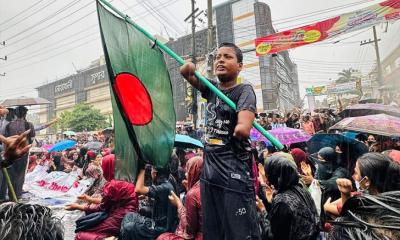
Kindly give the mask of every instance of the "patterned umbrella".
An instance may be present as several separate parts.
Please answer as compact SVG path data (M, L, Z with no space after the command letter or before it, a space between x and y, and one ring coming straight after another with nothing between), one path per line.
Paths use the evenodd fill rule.
M282 144L287 145L294 144L292 143L307 142L311 137L311 135L309 135L302 130L301 129L297 129L284 127L285 128L278 128L271 130L268 131L269 133L279 140ZM265 137L260 134L255 128L252 128L251 131L250 136L251 140L256 141L268 141Z
M382 113L394 116L400 117L400 108L393 106L374 103L368 103L364 104L357 104L347 107L346 109L339 113L340 116L345 117L355 117L369 115L380 114Z
M335 130L345 130L352 131L361 132L380 135L385 136L400 137L400 118L384 114L378 114L374 115L370 115L358 117L354 117L346 118L332 126L330 129Z

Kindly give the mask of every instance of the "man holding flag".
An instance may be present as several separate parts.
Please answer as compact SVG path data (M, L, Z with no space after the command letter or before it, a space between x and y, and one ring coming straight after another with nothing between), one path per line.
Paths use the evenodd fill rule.
M189 62L181 67L181 74L196 88L202 93L203 98L207 99L207 123L206 144L204 154L204 164L201 179L201 198L203 214L203 233L205 239L260 239L257 222L255 200L255 192L253 183L252 160L252 155L248 138L255 118L256 106L256 97L251 85L247 84L237 84L237 78L243 66L243 56L241 50L235 45L231 43L222 43L219 47L215 57L214 70L219 82L211 82L217 87L235 103L237 107L236 111L231 108L213 92L204 86L194 74L195 70L194 64Z

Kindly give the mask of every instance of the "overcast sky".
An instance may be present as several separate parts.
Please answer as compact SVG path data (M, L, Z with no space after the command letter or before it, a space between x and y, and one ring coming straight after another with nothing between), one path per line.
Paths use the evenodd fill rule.
M0 42L6 41L6 47L0 46L0 58L7 54L8 61L0 61L0 74L6 72L6 77L0 76L0 99L23 96L37 96L37 92L34 88L44 83L52 81L74 73L76 69L87 67L91 61L96 60L102 53L99 31L95 9L95 0L20 0L12 1L0 0ZM321 43L290 50L290 54L299 67L300 92L304 95L304 88L328 83L344 68L352 67L361 70L366 74L374 65L375 53L372 45L360 46L359 41L372 38L372 30L362 30L339 37L335 40L344 39L336 44ZM113 0L112 4L129 15L138 23L154 34L159 34L176 38L190 32L190 26L182 20L191 12L190 0ZM285 30L368 6L382 1L365 0L262 0L271 6L274 27L278 30ZM382 58L399 45L400 39L400 20L396 24L389 24L386 32L386 25L378 26L378 34L381 39L380 46ZM197 0L197 4L200 9L206 9L206 0ZM313 13L317 11L323 11L307 17L295 17L308 13ZM356 5L342 8L332 11L332 8L352 4ZM225 1L213 0L214 5ZM205 23L199 27L207 27ZM25 11L35 3L37 4Z

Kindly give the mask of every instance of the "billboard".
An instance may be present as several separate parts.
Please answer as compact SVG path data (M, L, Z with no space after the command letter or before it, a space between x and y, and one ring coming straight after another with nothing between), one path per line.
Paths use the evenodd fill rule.
M301 46L321 41L351 32L370 27L377 24L400 19L400 0L388 0L377 4L332 18L312 24L277 33L256 39L255 42L257 56L276 53L282 51Z

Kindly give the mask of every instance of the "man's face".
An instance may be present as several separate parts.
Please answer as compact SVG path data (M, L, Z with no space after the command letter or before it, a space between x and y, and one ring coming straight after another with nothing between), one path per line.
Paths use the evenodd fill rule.
M229 47L222 47L220 48L219 48L215 57L214 64L214 68L215 74L221 82L228 82L236 78L241 70L242 68L242 63L239 63L234 49Z

